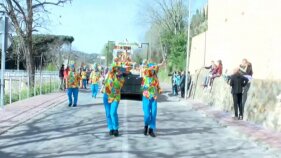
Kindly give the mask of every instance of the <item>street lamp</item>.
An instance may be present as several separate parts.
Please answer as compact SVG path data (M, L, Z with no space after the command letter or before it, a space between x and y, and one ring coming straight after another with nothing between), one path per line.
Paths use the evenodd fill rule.
M191 0L189 0L188 3L188 13L189 11L188 16L188 31L187 48L186 52L187 50L186 61L186 71L185 76L189 75L188 74L189 68L189 64L190 48L190 28L191 20L190 22L191 18L190 19L191 15ZM187 78L185 78L185 99L187 99L187 87L188 85Z
M150 51L149 47L149 43L141 43L140 49L141 48L142 48L143 45L147 45L147 61L150 54L150 52L148 51Z
M106 55L107 60L106 58L107 66L108 68L109 65L109 61L108 63L109 59L109 55L108 57L110 50L109 44L111 43L115 43L115 41L108 41L108 47L107 45L108 51Z

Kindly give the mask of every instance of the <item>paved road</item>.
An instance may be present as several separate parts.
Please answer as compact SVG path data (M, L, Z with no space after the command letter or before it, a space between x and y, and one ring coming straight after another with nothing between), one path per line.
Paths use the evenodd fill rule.
M274 152L242 138L237 133L219 125L213 120L191 109L191 107L176 97L171 97L166 93L160 97L158 108L158 129L156 138L142 135L143 123L143 115L140 101L128 100L122 100L119 107L120 127L121 136L116 138L107 135L106 121L102 102L101 95L95 100L86 92L80 92L79 97L79 104L77 108L69 108L66 103L57 106L0 136L0 158L31 158L35 157L42 158L55 158L59 157L68 158L78 158L82 157L97 158L103 157L106 158L134 158L138 157L150 158L154 157L173 158L196 158L200 157L207 158L216 157L223 158L272 158L276 156Z

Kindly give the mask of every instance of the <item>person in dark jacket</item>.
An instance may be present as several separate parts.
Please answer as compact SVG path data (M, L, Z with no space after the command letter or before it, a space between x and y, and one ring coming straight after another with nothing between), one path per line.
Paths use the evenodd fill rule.
M180 82L180 85L181 97L184 98L185 90L185 82L186 78L185 71L182 71Z
M233 75L230 76L230 85L232 88L231 92L233 96L233 100L234 106L235 115L234 119L243 120L243 111L242 102L242 98L243 86L244 88L247 84L248 83L248 79L239 73L239 68L237 68L236 70L235 68ZM238 115L238 108L239 110L239 118Z
M243 59L241 65L239 66L239 70L240 72L243 76L248 78L249 80L249 81L245 87L243 88L244 90L243 89L242 101L242 105L243 109L244 109L247 98L247 94L249 90L252 78L253 73L253 69L252 65L247 59Z
M59 76L61 81L60 85L60 89L63 90L64 90L64 64L62 64L60 69L59 72Z
M186 76L185 71L183 71L181 77L180 85L181 93L181 97L184 98L185 96L185 83L186 81L185 80L187 79L187 90L188 92L191 82L191 78L189 70L187 75Z

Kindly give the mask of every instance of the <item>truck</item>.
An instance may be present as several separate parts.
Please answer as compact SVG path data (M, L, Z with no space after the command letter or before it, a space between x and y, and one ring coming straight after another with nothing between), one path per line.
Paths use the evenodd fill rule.
M129 74L126 75L124 84L121 90L121 95L122 97L127 96L135 96L135 97L140 99L142 96L142 92L141 87L142 79L140 69L139 70L135 64L133 64ZM138 46L137 43L132 43L124 42L122 43L116 43L113 50L113 59L117 58L120 54L125 53L131 59L132 59L133 49Z

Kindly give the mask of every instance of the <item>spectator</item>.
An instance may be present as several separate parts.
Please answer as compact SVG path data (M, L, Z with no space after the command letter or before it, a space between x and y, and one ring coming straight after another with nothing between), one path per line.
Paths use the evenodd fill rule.
M241 74L245 77L248 78L249 82L247 84L244 88L243 91L242 102L242 104L243 110L247 99L247 94L250 87L250 82L252 79L253 72L252 65L247 59L243 59L239 69Z
M64 64L62 64L60 69L59 72L59 76L61 81L60 85L60 89L63 90L64 90Z
M178 81L180 77L179 76L177 72L175 71L173 75L173 93L174 95L178 95Z
M243 120L243 114L242 99L242 95L243 87L247 85L248 81L248 79L239 73L239 68L235 69L233 75L230 76L230 86L232 87L232 91L231 92L233 96L233 100L234 106L235 115L234 119ZM238 115L238 108L239 110L239 118Z
M186 74L187 82L187 93L189 91L191 83L191 78L192 80L189 70L187 76Z
M209 73L204 79L203 86L206 87L208 86L210 79L210 78L215 70L216 66L215 62L213 61L211 61L211 65L209 66L205 66L202 68L209 69L210 69Z
M181 72L179 71L178 70L177 75L176 81L178 93L180 90L180 86L181 76Z
M210 85L211 87L214 80L216 77L220 77L222 74L223 68L222 61L220 60L217 61L217 66L213 72L212 76L209 83L209 87Z
M185 86L185 80L186 78L185 71L182 71L180 82L180 85L181 97L184 98Z

